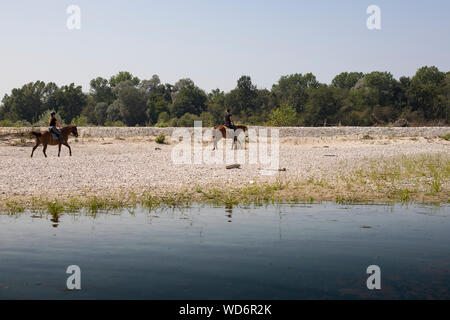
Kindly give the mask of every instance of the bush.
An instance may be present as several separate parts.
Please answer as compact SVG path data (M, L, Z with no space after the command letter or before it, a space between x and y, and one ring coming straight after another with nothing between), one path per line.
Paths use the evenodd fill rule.
M72 119L71 124L81 127L85 127L88 126L88 120L86 116L82 115L79 116Z
M155 142L159 144L164 144L165 142L165 136L164 134L160 134L157 138L156 136Z
M288 105L281 105L280 107L272 111L270 115L270 121L271 125L276 126L294 126L297 122L297 114L296 109Z
M158 116L158 121L156 122L161 123L166 123L168 122L170 118L168 113L164 111L165 112L161 112Z
M177 127L178 125L178 120L177 118L174 118L170 119L169 123L169 127Z
M194 122L195 120L199 120L201 119L197 116L189 113L187 113L177 120L177 127L192 127L194 126Z
M8 120L1 120L0 123L0 127L13 127L14 125L14 123L12 121Z
M13 122L9 120L5 119L0 121L0 127L30 127L31 125L28 121L22 120L16 121L18 122Z
M123 122L119 121L106 121L104 125L107 127L124 127L126 126Z

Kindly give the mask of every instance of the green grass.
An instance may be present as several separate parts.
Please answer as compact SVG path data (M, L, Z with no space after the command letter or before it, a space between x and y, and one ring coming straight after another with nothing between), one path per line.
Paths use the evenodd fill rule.
M24 212L25 211L25 207L16 201L6 201L5 205L6 207L6 212L11 215L12 215Z

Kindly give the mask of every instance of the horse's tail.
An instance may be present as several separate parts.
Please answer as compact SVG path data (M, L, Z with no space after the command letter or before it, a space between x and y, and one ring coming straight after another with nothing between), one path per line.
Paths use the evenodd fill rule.
M32 131L31 134L32 135L36 137L41 137L42 135L42 133L38 132L36 132Z

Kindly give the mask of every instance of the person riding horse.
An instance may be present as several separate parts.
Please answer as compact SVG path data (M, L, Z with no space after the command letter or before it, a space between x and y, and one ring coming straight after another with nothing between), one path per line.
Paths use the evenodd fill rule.
M235 128L234 121L232 119L231 109L227 109L224 118L224 125L229 128L233 130L235 130L236 126Z
M55 134L60 142L62 143L61 138L61 131L57 128L62 126L61 125L57 120L56 117L56 112L53 111L51 114L49 121L49 129L51 133Z

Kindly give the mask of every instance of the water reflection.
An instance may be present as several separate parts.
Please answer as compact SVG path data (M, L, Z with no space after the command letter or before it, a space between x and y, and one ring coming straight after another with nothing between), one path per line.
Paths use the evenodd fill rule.
M225 208L225 210L226 214L227 212L226 217L229 218L228 221L229 222L231 223L232 222L233 206L231 205L227 205Z
M449 207L364 205L353 206L324 203L320 204L294 204L259 207L230 206L219 208L196 206L185 210L169 209L149 211L142 208L112 212L99 211L95 214L85 211L74 214L25 213L14 215L0 215L0 298L72 298L64 289L66 280L65 267L74 264L79 265L83 271L84 289L76 297L82 299L138 298L151 299L248 299L373 298L399 299L408 298L449 298L450 276L450 216ZM365 286L366 268L372 264L378 264L382 271L382 290L378 292L368 291ZM23 282L43 284L23 286Z

